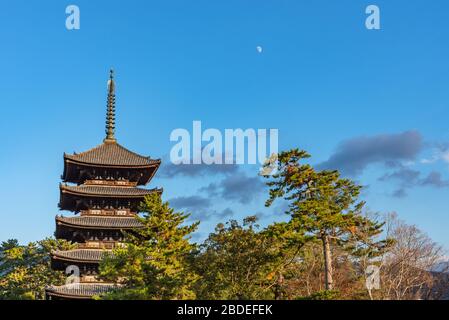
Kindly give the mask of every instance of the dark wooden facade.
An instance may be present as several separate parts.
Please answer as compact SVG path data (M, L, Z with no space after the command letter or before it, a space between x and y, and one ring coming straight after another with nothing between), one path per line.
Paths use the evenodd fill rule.
M60 186L60 197L59 208L76 214L68 217L57 216L55 236L59 239L63 239L76 243L76 249L52 252L52 269L57 270L65 270L70 266L76 266L80 273L80 283L48 287L46 291L48 299L86 299L94 295L106 292L115 285L101 282L97 277L99 264L104 254L121 245L123 240L123 231L135 229L140 227L139 221L135 217L138 212L138 206L145 196L155 192L162 193L162 189L147 189L140 187L149 183L161 164L160 160L142 156L130 151L118 143L115 138L115 84L112 72L108 84L107 112L106 121L106 137L101 145L80 154L64 154L64 171L61 177L63 182Z

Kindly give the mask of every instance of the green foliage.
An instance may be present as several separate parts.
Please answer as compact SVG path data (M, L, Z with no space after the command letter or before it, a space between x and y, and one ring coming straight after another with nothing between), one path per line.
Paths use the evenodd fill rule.
M66 250L74 247L66 241L47 238L37 242L32 242L24 246L19 245L18 240L10 240L3 242L0 246L0 300L18 300L41 299L45 299L45 287L48 285L59 285L64 283L65 277L64 273L51 270L50 263L50 252L54 250Z
M286 231L285 224L276 224L262 231L257 231L259 227L256 223L256 217L252 216L245 218L242 226L234 219L225 224L216 225L215 233L211 233L200 249L193 262L196 272L202 276L196 285L197 296L201 299L271 299L279 297L279 281L282 277L283 268L291 254L284 237L293 236Z
M363 220L359 215L365 203L356 201L362 187L347 179L342 179L337 171L317 171L307 164L301 164L300 161L310 157L306 152L295 149L290 151L279 153L279 159L278 172L267 184L271 189L266 205L270 206L276 198L285 198L290 204L288 211L293 221L318 237L331 234L336 237L341 234L349 232L352 227L357 227Z
M314 293L311 295L304 297L298 297L297 300L339 300L340 298L340 292L336 290L322 290L324 291L319 291Z
M383 224L369 219L361 214L365 203L358 200L362 188L349 179L341 178L339 172L326 170L318 171L308 164L302 164L303 160L310 158L309 153L296 149L279 153L277 172L266 184L270 187L269 198L266 202L266 206L270 206L278 198L283 198L290 204L287 212L291 217L290 223L293 229L305 230L309 240L320 239L329 255L330 251L326 246L327 242L351 250L354 255L373 257L380 255L389 242L375 242L374 238L381 233ZM331 263L329 260L326 266L327 271L332 272Z
M248 217L240 224L234 220L218 225L200 247L189 242L191 233L197 229L198 223L187 224L188 214L174 210L156 194L146 197L140 208L141 216L136 217L144 227L125 233L125 243L106 256L100 264L100 279L119 284L116 290L96 299L127 299L131 300L152 299L283 299L323 300L367 298L367 293L364 286L365 266L376 263L394 241L388 239L376 242L376 238L382 233L383 224L363 213L365 203L358 200L362 187L348 179L341 178L339 172L327 170L318 171L308 164L301 163L311 156L304 151L294 149L278 155L277 172L267 183L270 189L266 206L271 206L276 199L281 198L287 201L289 206L286 213L290 216L289 222L273 223L261 231L254 216ZM0 299L43 299L45 286L63 284L65 277L64 273L50 270L50 252L56 249L67 250L74 246L62 241L47 239L21 247L15 239L3 242L0 247ZM340 291L322 289L332 289L335 282Z
M185 222L189 215L181 212L176 212L169 206L168 202L163 203L159 195L154 194L146 197L140 208L144 217L137 217L144 227L126 234L125 247L115 249L112 254L104 258L100 265L100 277L106 280L121 284L120 288L102 298L105 299L191 299L196 297L191 288L198 276L189 267L188 260L195 247L189 243L188 236L197 229L198 223L185 226Z

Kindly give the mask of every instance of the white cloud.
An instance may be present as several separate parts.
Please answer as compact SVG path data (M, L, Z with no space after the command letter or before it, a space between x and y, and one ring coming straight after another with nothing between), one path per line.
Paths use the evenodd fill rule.
M432 164L436 162L441 160L445 162L449 163L449 148L448 150L442 151L439 150L434 152L433 155L429 158L425 158L420 160L421 163L424 164Z
M445 151L447 152L443 152L441 157L445 162L449 163L449 150Z

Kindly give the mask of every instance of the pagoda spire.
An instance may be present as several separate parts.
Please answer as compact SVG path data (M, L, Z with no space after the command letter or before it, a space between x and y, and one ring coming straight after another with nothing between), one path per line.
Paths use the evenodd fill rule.
M107 83L108 91L107 104L106 127L106 137L103 142L116 142L115 135L115 91L114 72L112 68L110 71L110 75L109 79Z

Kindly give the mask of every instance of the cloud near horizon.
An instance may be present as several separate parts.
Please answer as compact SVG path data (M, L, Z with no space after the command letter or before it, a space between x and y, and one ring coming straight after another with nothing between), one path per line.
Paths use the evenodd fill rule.
M236 201L242 204L246 204L250 203L257 198L265 190L266 186L260 176L249 177L243 172L240 171L236 174L227 176L219 182L214 182L205 187L199 189L200 192L205 192L210 197L219 197L228 201Z
M229 175L238 172L238 166L234 164L209 165L203 164L182 164L176 165L170 162L166 165L162 165L158 176L162 178L170 178L178 176L191 177L207 176L212 175Z
M449 180L443 179L442 174L438 172L434 171L430 172L427 176L421 178L422 174L419 171L406 168L402 168L392 173L386 174L378 179L380 181L386 182L395 180L399 182L399 188L393 192L392 196L399 198L407 197L407 190L416 187L425 187L444 188L449 187Z
M414 161L423 148L423 140L421 134L417 131L407 131L397 134L383 134L372 136L363 136L354 138L344 141L339 144L335 153L331 155L327 161L323 162L318 165L318 169L336 169L341 171L343 175L354 177L361 175L369 165L379 163L390 167L398 165L402 162L407 161Z
M317 169L338 169L344 176L359 177L370 165L377 164L383 165L387 172L377 179L382 182L397 182L397 188L391 195L395 197L405 197L409 189L420 186L425 187L444 188L449 186L449 180L445 180L441 173L434 171L425 176L421 172L410 167L410 163L417 163L417 159L421 152L426 148L421 133L415 130L409 130L401 133L354 137L343 141L339 143L334 153L325 161L317 165ZM249 176L236 165L175 165L170 162L162 170L162 177L182 176L187 177L221 176L222 179L200 188L198 192L206 193L207 197L198 195L187 197L178 197L171 200L175 207L189 210L197 215L208 218L213 214L222 217L230 217L235 213L230 209L217 212L213 208L211 198L218 198L230 203L235 202L245 205L251 203L268 190L260 176ZM449 144L438 144L439 160L449 161Z
M427 187L442 188L449 187L449 180L445 180L440 172L432 171L423 177L423 173L417 169L410 168L410 164L416 163L419 154L429 147L423 141L423 136L417 131L411 130L396 134L382 134L371 136L365 136L352 138L344 141L339 144L335 152L331 155L327 161L320 163L317 167L320 169L337 169L344 175L354 178L360 176L371 164L380 164L384 166L386 170L393 170L379 177L377 181L386 182L397 181L398 187L391 195L398 198L406 197L408 189L416 187ZM418 162L423 164L430 164L439 160L445 161L449 163L449 144L439 144L435 153L432 159L425 159Z
M234 216L234 211L228 207L220 211L216 210L211 207L213 207L211 199L196 195L193 196L186 196L176 197L168 200L171 206L178 210L186 210L187 212L192 214L193 219L207 220L213 217L225 218Z

